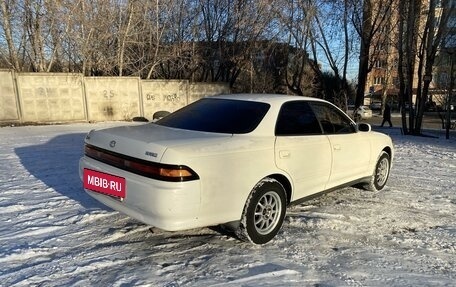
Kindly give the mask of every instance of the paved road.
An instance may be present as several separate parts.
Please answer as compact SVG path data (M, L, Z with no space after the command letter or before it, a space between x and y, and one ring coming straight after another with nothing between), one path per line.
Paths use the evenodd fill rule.
M424 115L423 120L423 124L422 128L425 129L429 129L446 131L442 128L442 122L438 115ZM374 127L382 125L381 124L383 119L381 115L374 111L373 118L369 119L363 121L366 122L370 124ZM392 122L394 127L402 127L402 122L401 115L398 113L393 113L392 116ZM387 122L385 126L388 126ZM408 118L407 116L407 120L408 122Z

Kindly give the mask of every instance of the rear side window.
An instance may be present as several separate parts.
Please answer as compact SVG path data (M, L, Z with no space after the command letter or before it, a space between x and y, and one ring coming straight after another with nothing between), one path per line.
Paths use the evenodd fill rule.
M156 122L159 125L176 128L189 130L218 133L239 134L249 133L255 129L261 121L271 106L265 103L239 100L217 99L206 98L193 103L167 116Z
M303 101L292 101L283 104L280 111L277 122L275 132L277 136L309 135L322 134L322 131L317 119L313 111L307 102Z

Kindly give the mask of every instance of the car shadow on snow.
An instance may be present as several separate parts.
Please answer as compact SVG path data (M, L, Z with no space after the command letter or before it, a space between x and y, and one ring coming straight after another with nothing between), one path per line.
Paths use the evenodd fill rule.
M71 133L57 136L48 141L41 144L16 148L15 151L24 167L33 176L60 194L78 202L84 207L89 209L96 208L108 209L84 192L82 183L79 177L79 160L83 155L83 146L85 133Z

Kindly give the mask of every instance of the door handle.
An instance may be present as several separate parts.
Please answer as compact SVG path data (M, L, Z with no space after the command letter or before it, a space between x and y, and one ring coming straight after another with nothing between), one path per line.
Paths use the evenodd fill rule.
M289 151L287 150L281 150L283 151L279 151L279 157L283 159L288 158L290 158L290 154L291 155Z
M341 150L341 146L338 144L337 144L333 146L333 149L337 151L340 150Z

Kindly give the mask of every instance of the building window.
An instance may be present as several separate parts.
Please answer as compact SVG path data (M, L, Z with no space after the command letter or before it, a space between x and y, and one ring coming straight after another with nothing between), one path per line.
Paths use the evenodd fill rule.
M374 85L381 85L385 83L385 81L384 77L374 77Z
M377 68L386 68L387 66L387 61L383 59L381 60L376 60L374 64L374 67Z

